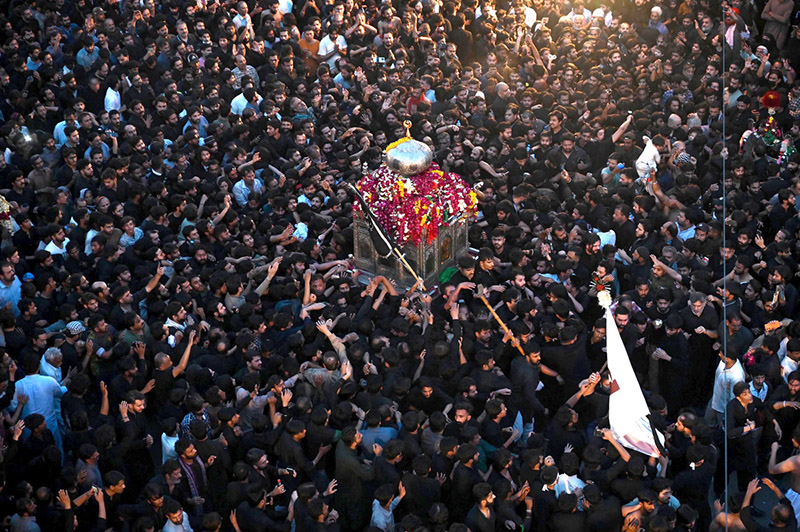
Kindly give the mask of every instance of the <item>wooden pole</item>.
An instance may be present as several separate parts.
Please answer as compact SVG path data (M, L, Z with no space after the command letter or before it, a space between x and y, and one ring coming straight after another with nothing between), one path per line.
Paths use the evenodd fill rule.
M523 356L527 356L525 352L518 340L515 338L506 325L498 315L494 309L487 300L483 294L477 295L483 302L489 310L492 315L501 327L505 333L510 335L512 339L512 342Z
M407 261L402 253L396 247L392 247L394 252L404 266L411 274L415 279L417 281L422 292L426 291L426 289L423 281Z

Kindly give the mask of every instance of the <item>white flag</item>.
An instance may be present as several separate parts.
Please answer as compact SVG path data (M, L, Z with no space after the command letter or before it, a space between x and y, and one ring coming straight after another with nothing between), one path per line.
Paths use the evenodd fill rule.
M608 368L611 376L611 391L609 403L609 412L610 428L616 439L627 448L655 457L659 456L658 450L648 416L650 412L633 369L610 309L605 308ZM662 447L663 448L664 439L662 434L657 433Z

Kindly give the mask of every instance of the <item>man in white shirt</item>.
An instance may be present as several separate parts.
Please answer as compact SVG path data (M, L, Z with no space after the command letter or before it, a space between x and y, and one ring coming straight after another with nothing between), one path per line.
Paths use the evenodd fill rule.
M241 115L245 109L249 106L257 110L260 104L263 99L252 86L247 86L242 93L233 98L231 102L231 112L237 115Z
M66 246L69 242L69 240L65 235L63 227L54 225L50 228L51 236L51 240L44 249L52 255L59 255L66 256Z
M236 27L237 31L244 27L252 40L255 37L252 20L248 12L248 5L244 2L239 2L237 5L237 15L233 18L233 22Z
M512 6L508 13L511 15L515 15L521 13L525 14L525 24L528 28L532 28L536 22L537 18L536 11L531 7L525 6L524 0L515 0L512 2Z
M735 350L728 350L727 354L720 351L719 355L720 361L716 369L713 394L706 411L705 418L707 424L712 427L716 427L721 425L724 419L724 413L727 403L734 398L733 387L736 383L745 381L746 377L745 372L741 363L738 359L738 355Z
M749 385L753 397L760 399L761 401L765 401L770 391L769 383L766 382L766 376L763 368L758 365L751 371L752 380Z
M114 76L109 76L109 86L107 89L104 100L104 107L107 112L114 110L120 111L121 107L121 95L119 91L120 85L119 79Z
M174 499L165 500L164 506L164 510L167 521L162 532L193 532L186 512L184 512L179 502Z
M792 338L786 344L786 355L781 363L781 373L785 383L789 374L799 369L800 369L800 339Z
M322 61L326 61L332 71L337 71L336 61L342 57L342 52L346 52L347 48L347 44L338 27L334 25L330 26L329 33L320 41L318 53L318 58Z

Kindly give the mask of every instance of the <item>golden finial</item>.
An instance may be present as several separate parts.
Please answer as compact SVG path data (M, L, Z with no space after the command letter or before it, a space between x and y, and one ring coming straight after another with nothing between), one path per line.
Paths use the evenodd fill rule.
M406 137L411 138L410 130L412 126L412 122L409 120L405 120L403 123L404 128L405 126L406 132Z

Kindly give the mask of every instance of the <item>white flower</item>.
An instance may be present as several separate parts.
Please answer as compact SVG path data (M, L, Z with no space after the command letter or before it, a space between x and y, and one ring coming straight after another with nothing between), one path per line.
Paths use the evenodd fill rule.
M605 309L609 308L612 302L611 296L609 292L605 290L597 292L597 297L599 305Z

